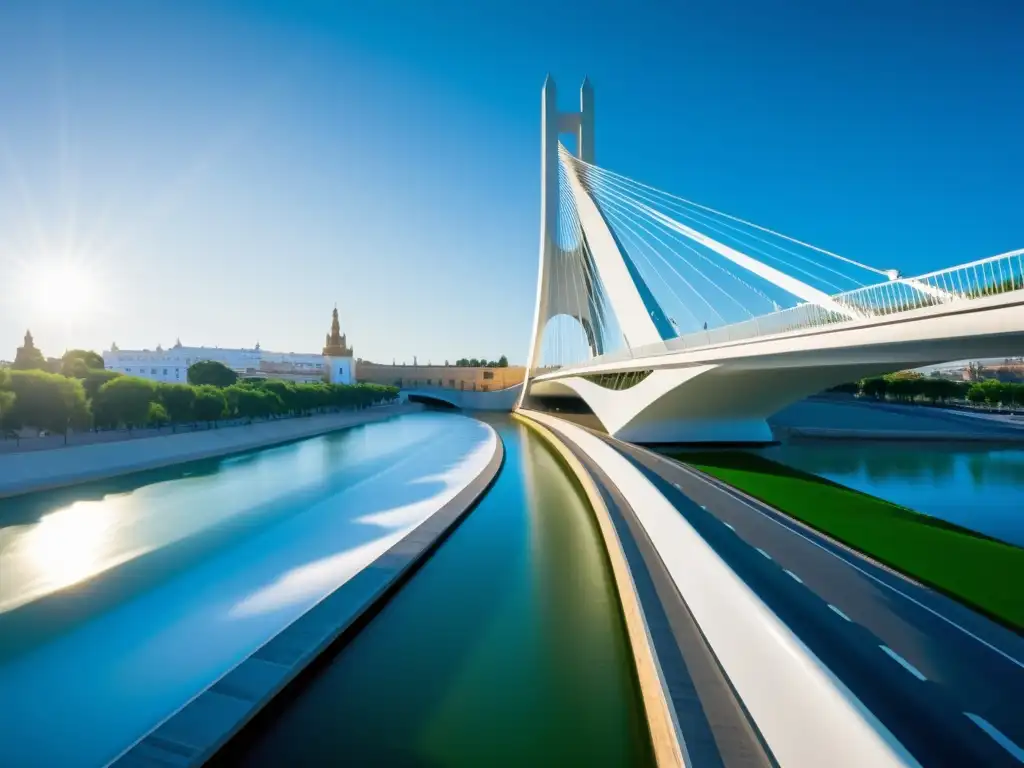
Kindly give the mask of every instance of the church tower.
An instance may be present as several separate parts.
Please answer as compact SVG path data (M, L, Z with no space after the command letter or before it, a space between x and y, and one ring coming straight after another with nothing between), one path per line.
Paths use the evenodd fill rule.
M328 382L335 384L353 384L356 380L356 374L353 353L353 349L348 347L346 336L341 333L337 307L334 307L330 332L326 335L323 353Z

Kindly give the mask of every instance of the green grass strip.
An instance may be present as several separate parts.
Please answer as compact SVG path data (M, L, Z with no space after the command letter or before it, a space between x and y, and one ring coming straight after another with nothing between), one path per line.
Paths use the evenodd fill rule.
M1019 632L1024 631L1024 549L1019 548L826 480L757 455L736 451L675 453L674 457L751 495L847 545L998 620Z

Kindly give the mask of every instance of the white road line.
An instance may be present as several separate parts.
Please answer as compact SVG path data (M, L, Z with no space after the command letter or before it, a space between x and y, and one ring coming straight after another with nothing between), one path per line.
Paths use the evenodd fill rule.
M724 525L734 532L735 532L735 530L733 526L727 522L723 521L723 525Z
M772 559L770 555L764 550L759 548L756 548L756 552L757 551L766 558L770 560Z
M741 496L730 493L732 498L787 530L812 544L886 588L892 591L949 624L1024 670L1024 663L983 639L936 610L924 604L892 585L865 570L855 563L850 561L793 527L776 518L775 514L767 512L751 503ZM727 486L721 486L693 471L681 464L652 453L657 458L672 467L688 474L695 479L728 494Z
M788 569L784 569L785 573L797 582L803 584L802 579L794 573Z
M888 655L920 680L925 681L928 679L919 670L890 648L884 645L878 646Z
M968 712L964 712L965 716L967 717L990 736L996 742L1020 762L1024 764L1024 750L982 717Z
M828 608L830 609L839 616L845 620L852 623L852 621L849 616L848 616L838 608L832 604L828 604Z

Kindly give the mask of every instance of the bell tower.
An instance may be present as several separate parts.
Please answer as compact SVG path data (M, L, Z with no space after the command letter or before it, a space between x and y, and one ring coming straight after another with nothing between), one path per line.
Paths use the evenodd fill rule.
M356 380L355 362L353 354L354 350L348 347L346 336L341 333L338 311L336 304L332 313L332 319L330 331L326 336L323 352L327 382L334 384L353 384Z

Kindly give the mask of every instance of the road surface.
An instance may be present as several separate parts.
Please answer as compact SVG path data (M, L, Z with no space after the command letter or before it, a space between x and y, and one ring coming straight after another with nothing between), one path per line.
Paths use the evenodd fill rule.
M924 766L1018 766L1024 763L1024 638L961 605L858 554L756 500L704 474L645 449L594 433L617 449L648 477L717 553L797 635Z

